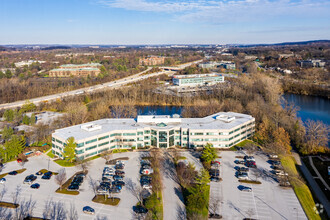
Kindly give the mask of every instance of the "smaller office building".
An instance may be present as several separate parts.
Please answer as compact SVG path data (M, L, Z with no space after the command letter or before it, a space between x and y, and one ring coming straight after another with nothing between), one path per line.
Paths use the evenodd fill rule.
M86 64L69 64L61 65L58 69L54 69L50 70L49 75L51 77L62 77L79 76L88 77L86 76L91 76L93 77L98 76L101 71L99 69L102 65L98 63L88 63Z
M212 73L208 74L203 74L183 75L174 75L172 79L173 84L179 86L196 86L213 85L215 84L224 82L224 76L220 74L215 73Z

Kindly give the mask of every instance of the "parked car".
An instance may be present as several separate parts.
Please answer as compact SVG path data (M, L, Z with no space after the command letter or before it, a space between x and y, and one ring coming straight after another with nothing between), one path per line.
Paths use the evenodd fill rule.
M217 169L210 169L209 173L210 175L210 176L214 177L218 177L220 175L220 171Z
M123 177L118 175L114 175L113 178L113 180L116 180L114 181L119 180L119 181L123 180Z
M146 165L151 165L151 164L150 160L141 160L141 163L140 161L141 166Z
M272 163L274 165L278 165L276 166L281 165L281 162L277 160L273 160Z
M83 212L87 214L93 214L91 215L95 214L95 210L89 206L85 206L84 208L83 206Z
M36 183L32 184L30 187L33 189L39 189L40 188L40 184Z
M5 178L1 178L0 180L0 184L4 184L6 181L6 179Z
M52 174L53 173L49 171L45 173L44 173L42 177L42 179L50 180L49 179L51 178Z
M244 156L244 160L247 161L255 161L254 157L252 156Z
M125 161L121 160L117 160L116 163L117 164L123 164L121 165L125 166Z
M34 175L38 175L39 176L44 174L40 171L39 171Z
M152 177L150 176L141 176L140 181L145 181L143 180L151 181L152 179Z
M25 184L32 184L37 178L38 177L32 174L28 176L27 176L23 182Z
M275 174L278 175L283 175L281 176L285 175L283 176L288 176L288 173L287 173L282 170L275 170Z
M17 175L18 174L17 171L12 171L7 174L11 175Z
M150 183L144 182L146 183L142 183L142 188L145 189L151 189L152 187L151 183Z
M124 165L122 164L116 164L115 167L116 170L119 170L124 169Z
M111 178L104 176L106 177L102 177L102 182L111 182L112 181Z
M246 162L242 160L235 160L234 163L239 164L244 164Z
M253 161L247 161L245 164L245 166L253 168L256 168L257 167L255 162Z
M125 186L125 182L117 180L115 180L115 182L114 180L112 184L114 185L118 185Z
M104 173L103 172L102 177L112 178L113 176L113 174Z
M148 213L148 209L145 208L141 206L134 206L133 209L134 212L140 214L144 214Z
M116 170L115 173L117 175L125 175L125 172L121 170Z
M240 185L238 188L240 189L238 190L249 192L253 191L252 190L252 188L250 187Z
M269 158L272 159L277 159L278 157L278 155L274 154L269 154Z
M249 170L249 168L247 167L238 167L238 169L237 170L241 172L248 172Z
M116 194L121 192L121 190L115 187L112 187L110 190L110 192Z
M218 177L213 176L209 179L214 182L219 182L220 180L220 178Z
M143 169L141 172L141 174L145 175L149 175L153 173L153 169Z
M237 176L238 179L243 180L248 180L249 178L248 179L248 174L246 173L238 173Z
M71 185L73 184L69 185L68 190L71 191L75 191L79 190L79 185L75 184Z
M105 194L109 192L109 189L104 187L99 186L97 189L97 193L100 194Z

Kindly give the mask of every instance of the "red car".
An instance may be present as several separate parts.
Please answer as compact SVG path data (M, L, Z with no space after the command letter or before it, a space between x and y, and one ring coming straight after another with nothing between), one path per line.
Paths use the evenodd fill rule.
M22 161L22 159L18 158L17 161L17 163L21 163Z
M256 163L253 161L248 161L244 164L248 167L256 168Z

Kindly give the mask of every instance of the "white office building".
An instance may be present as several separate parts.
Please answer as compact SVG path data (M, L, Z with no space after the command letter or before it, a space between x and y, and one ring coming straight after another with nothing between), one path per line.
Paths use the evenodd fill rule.
M158 116L152 115L140 115L136 118L120 119L103 119L83 124L60 129L56 130L52 135L52 152L57 156L62 157L62 153L68 138L73 137L77 143L76 152L77 157L84 159L101 153L108 150L120 148L140 148L150 146L160 148L166 148L176 146L187 147L192 148L205 146L208 142L217 148L229 148L253 135L255 128L255 120L252 116L244 114L229 112L220 112L203 118L182 118L178 115L171 116L167 115Z
M224 76L221 74L214 73L211 73L207 74L201 74L181 75L174 75L172 79L173 84L179 86L198 86L213 85L215 84L224 82Z

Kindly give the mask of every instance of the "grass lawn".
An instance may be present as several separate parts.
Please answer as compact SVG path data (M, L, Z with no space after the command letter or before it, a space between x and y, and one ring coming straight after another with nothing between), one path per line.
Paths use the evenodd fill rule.
M239 180L239 182L253 184L261 184L261 182L260 181L248 180Z
M78 171L80 172L77 172L62 185L62 189L59 188L54 192L59 193L71 195L78 195L79 193L79 191L71 191L67 190L68 187L71 183L74 177L78 174L84 173L86 176L88 172Z
M16 170L16 171L18 174L23 173L26 169L27 168L22 168L24 169ZM6 177L4 176L8 175L8 173L5 173L0 175L0 179Z
M109 205L116 206L119 204L120 200L120 198L116 198L110 197L112 198L107 198L107 195L106 197L103 195L97 195L91 200L96 203L100 203L105 205Z
M61 166L66 167L71 167L75 166L75 163L74 162L70 162L66 160L64 160L58 159L60 160L55 160L53 161Z
M49 158L54 158L56 156L52 153L51 149L47 154L47 156L51 157Z
M17 209L15 208L19 207L19 204L17 204L6 202L0 202L0 207L11 208Z
M321 219L319 215L315 213L316 212L312 209L315 207L315 203L312 195L308 187L304 182L299 179L299 175L296 166L294 158L291 156L281 156L281 162L284 169L289 175L289 180L306 214L309 219L314 219L312 220Z
M49 171L50 170L45 169L42 169L38 171L42 173L43 173L43 174ZM57 175L58 173L57 172L53 172L51 171L53 175Z

